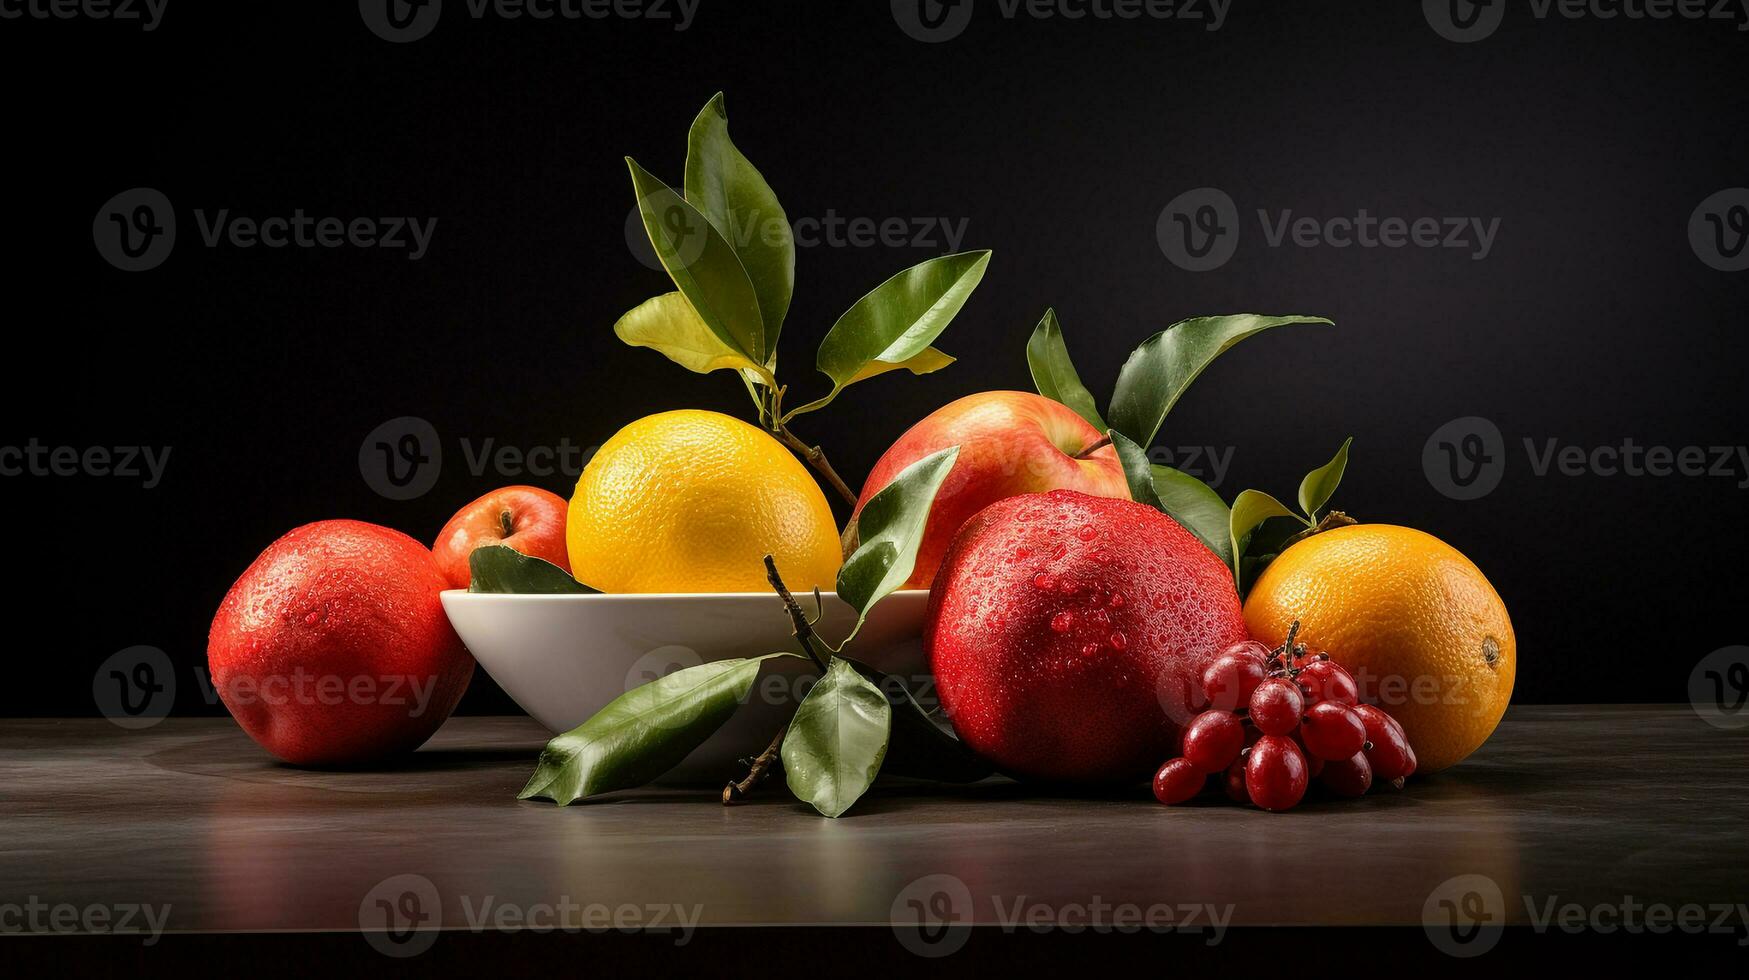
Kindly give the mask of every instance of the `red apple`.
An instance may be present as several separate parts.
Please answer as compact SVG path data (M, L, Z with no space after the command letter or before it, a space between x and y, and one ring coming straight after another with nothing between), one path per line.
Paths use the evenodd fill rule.
M1144 780L1176 753L1181 730L1203 706L1200 678L1206 666L1228 646L1249 638L1230 570L1213 552L1169 517L1146 505L1065 491L1008 498L978 513L957 535L937 575L926 613L924 637L942 707L967 745L1003 771L1020 778L1062 783L1119 783Z
M1108 445L1089 453L1084 452L1106 436L1066 406L1039 395L1012 390L972 394L942 407L913 426L876 462L858 501L856 512L909 465L942 449L960 446L956 463L937 494L907 588L928 589L954 535L966 521L992 503L1015 495L1065 489L1100 496L1130 500L1127 480L1114 449Z
M269 546L231 587L215 617L209 636L209 666L216 691L244 730L270 753L288 762L306 765L346 765L409 751L426 741L455 708L471 678L475 663L450 624L439 600L446 583L429 549L401 532L357 521L325 521L297 528Z
M503 545L530 556L544 559L569 571L566 536L567 502L556 494L530 486L511 486L487 493L458 511L440 532L432 549L439 567L452 589L468 589L471 579L469 559L472 552L482 546Z

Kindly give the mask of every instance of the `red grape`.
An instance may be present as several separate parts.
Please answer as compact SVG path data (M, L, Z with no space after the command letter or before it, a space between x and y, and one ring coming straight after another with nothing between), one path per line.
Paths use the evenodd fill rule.
M1247 640L1231 645L1222 652L1222 656L1239 656L1248 657L1256 660L1260 663L1266 663L1270 658L1273 652L1266 644L1255 640Z
M1404 778L1413 772L1415 765L1412 751L1400 725L1381 710L1368 704L1354 709L1361 719L1365 729L1367 746L1364 750L1376 780L1393 781Z
M1186 801L1196 796L1206 784L1206 774L1185 758L1176 758L1165 763L1155 776L1153 783L1154 795L1159 802L1166 805L1175 805Z
M1305 794L1309 778L1306 761L1298 746L1290 738L1267 734L1249 752L1246 760L1245 785L1251 801L1265 810L1276 811L1289 809L1298 804Z
M1313 705L1307 709L1300 728L1300 738L1308 752L1313 756L1326 760L1346 759L1362 751L1367 740L1367 730L1360 716L1355 709L1336 701L1325 701Z
M1339 760L1331 760L1326 763L1321 778L1322 784L1338 795L1348 797L1358 797L1364 795L1371 786L1373 776L1371 766L1363 752L1357 752L1350 758Z
M1359 704L1357 684L1350 673L1333 661L1321 660L1312 660L1302 668L1297 679L1306 692L1306 700L1309 705L1325 701L1333 701L1352 706Z
M1218 656L1204 671L1202 678L1208 708L1233 711L1247 704L1257 686L1267 677L1267 671L1263 663L1243 654Z
M1267 679L1257 685L1249 700L1249 716L1254 725L1267 736L1285 736L1294 730L1299 724L1304 711L1304 698L1298 686L1285 678L1277 677Z
M1183 756L1204 773L1221 772L1231 765L1245 745L1245 733L1243 724L1237 716L1228 711L1210 710L1200 714L1190 722L1183 735Z
M1228 798L1237 803L1248 804L1250 799L1246 783L1246 767L1247 759L1241 755L1226 771L1222 777L1222 786Z

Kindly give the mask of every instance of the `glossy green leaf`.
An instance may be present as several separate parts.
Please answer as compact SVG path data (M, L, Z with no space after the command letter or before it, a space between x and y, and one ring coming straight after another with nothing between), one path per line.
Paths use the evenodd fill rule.
M730 140L724 97L718 92L698 115L690 131L684 186L686 199L725 237L738 256L753 286L761 313L768 353L773 353L793 295L796 253L791 224L767 181Z
M681 293L673 292L652 298L625 315L615 325L614 330L619 339L630 346L651 348L691 371L704 374L724 369L742 371L749 380L775 388L775 382L766 368L753 362L745 355L729 347L706 325L690 302Z
M859 631L870 609L881 599L901 587L914 571L916 558L934 499L957 459L959 446L937 452L910 465L865 504L857 518L859 545L839 570L836 583L839 596L859 612L858 622L845 643Z
M1101 417L1094 397L1082 383L1069 355L1059 321L1054 310L1049 308L1029 339L1026 349L1029 368L1039 394L1066 405L1101 432L1109 428Z
M1245 490L1236 498L1231 508L1230 533L1232 553L1235 557L1233 565L1236 582L1240 576L1241 570L1238 558L1246 554L1246 545L1253 531L1267 519L1282 517L1300 520L1295 514L1272 496L1261 491Z
M966 303L986 272L991 252L979 251L937 257L897 274L860 299L836 322L818 348L817 367L832 380L833 390L823 398L796 410L792 415L824 407L847 386L899 366L923 373L911 365L926 355L930 347ZM921 364L941 366L939 352ZM892 367L877 367L876 362Z
M643 223L660 260L681 293L685 295L709 329L727 346L757 364L767 364L768 354L761 310L752 282L732 246L694 206L631 159L627 158Z
M747 697L764 660L795 655L779 653L759 658L716 661L680 670L622 694L579 727L552 739L542 752L536 770L517 798L521 799L548 799L561 805L607 792L644 785L670 770L719 729Z
M955 783L976 782L992 774L992 767L969 749L961 739L944 727L917 701L901 678L883 673L862 663L850 662L886 696L892 712L892 722L887 753L880 770L882 774Z
M886 755L893 714L885 694L844 659L834 658L823 677L812 687L794 715L782 745L781 754L789 790L827 817L837 817L847 811L872 785Z
M1197 377L1220 355L1245 339L1266 330L1289 324L1332 324L1328 319L1300 316L1273 317L1246 315L1195 318L1179 322L1144 342L1123 365L1110 407L1110 425L1142 446L1150 446L1170 411Z
M475 593L520 594L599 594L597 590L579 582L564 569L546 560L525 555L508 546L491 545L477 548L469 555L470 577L469 591Z
M1266 520L1252 532L1245 547L1245 553L1240 559L1238 585L1241 598L1245 598L1259 577L1287 546L1287 542L1296 535L1303 534L1307 529L1305 523L1297 517L1289 518L1276 517Z
M1315 523L1318 519L1318 511L1324 507L1333 496L1342 481L1349 459L1353 437L1346 440L1333 459L1327 464L1311 472L1303 479L1298 492L1299 503L1306 517Z
M1163 465L1152 464L1144 450L1122 433L1111 429L1110 434L1127 479L1133 499L1162 511L1194 535L1230 567L1234 564L1230 539L1230 511L1217 493L1194 477Z

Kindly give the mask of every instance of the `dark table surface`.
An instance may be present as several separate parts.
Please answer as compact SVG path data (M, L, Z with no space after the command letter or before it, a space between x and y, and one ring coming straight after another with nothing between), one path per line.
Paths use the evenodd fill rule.
M1416 924L1450 878L1480 874L1500 888L1507 922L1524 923L1548 903L1619 906L1622 902L1685 904L1749 903L1749 732L1713 728L1687 707L1514 707L1493 739L1463 766L1359 801L1318 803L1278 815L1222 804L1161 808L1142 794L1094 799L1040 796L999 778L970 787L882 786L841 820L821 819L771 783L748 805L724 809L711 789L633 791L566 808L515 800L545 736L528 718L455 718L406 765L375 772L313 772L275 764L227 719L172 719L141 732L97 720L0 721L0 902L167 904L169 931L357 930L374 898L429 880L445 926L475 928L481 915L575 904L677 910L703 924L884 924L920 890L950 889L980 923L999 923L1017 914L1070 919L1102 906L1215 910L1232 924Z

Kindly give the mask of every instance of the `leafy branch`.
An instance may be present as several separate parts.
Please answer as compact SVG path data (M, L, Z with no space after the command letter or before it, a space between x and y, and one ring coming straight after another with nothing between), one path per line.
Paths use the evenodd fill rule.
M627 157L642 224L677 291L648 300L616 322L615 333L628 345L650 347L694 373L735 370L756 408L761 426L812 467L841 497L854 506L858 497L832 467L821 447L797 436L789 427L794 418L825 408L848 386L900 369L919 375L941 370L954 360L932 346L982 281L991 253L980 251L940 256L898 273L859 299L829 330L819 347L815 365L832 383L826 395L791 409L783 406L788 387L777 379L777 348L794 290L795 243L786 213L763 176L730 140L723 96L719 93L705 106L691 127L682 194Z

